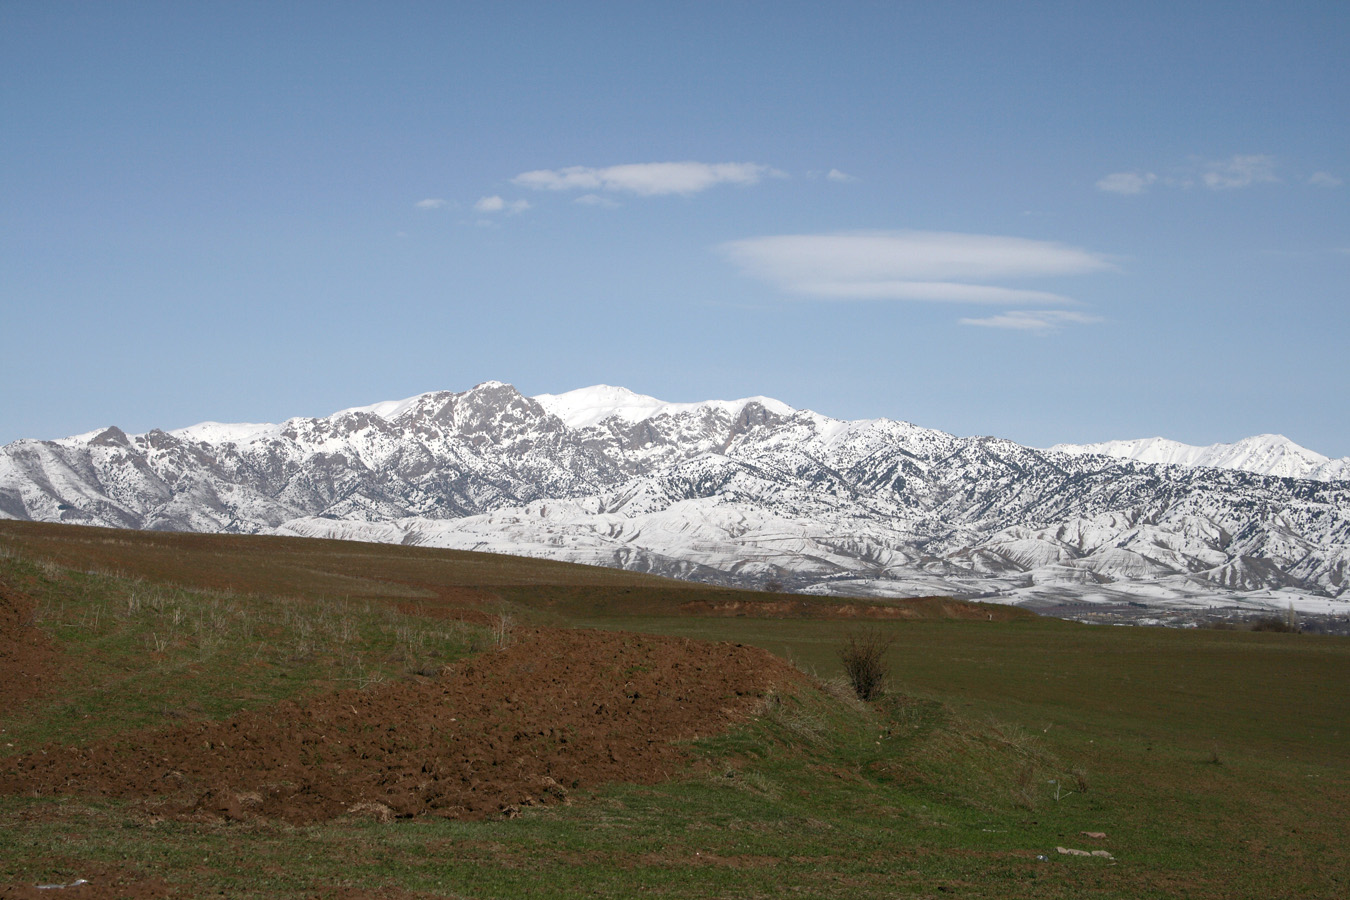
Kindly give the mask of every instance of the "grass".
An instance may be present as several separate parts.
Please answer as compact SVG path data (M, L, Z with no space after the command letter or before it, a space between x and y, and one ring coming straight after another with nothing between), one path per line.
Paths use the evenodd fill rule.
M162 584L93 572L64 569L48 561L29 562L12 554L0 559L0 580L39 599L35 621L64 651L58 695L8 718L0 730L6 747L28 747L49 742L78 745L111 733L193 719L221 719L236 711L340 687L364 687L411 675L436 673L445 664L489 646L493 634L485 627L405 613L393 606L368 600L288 598Z
M226 827L165 821L146 824L125 808L110 804L60 803L34 818L10 850L11 859L43 855L58 839L70 858L111 864L132 858L149 871L190 873L195 889L239 896L301 896L319 884L380 889L390 885L452 896L517 896L534 894L542 882L555 897L704 896L767 897L795 893L825 897L886 896L916 886L957 885L978 878L995 895L1049 873L1026 845L1053 842L1051 821L1015 830L995 827L1024 814L1005 763L1023 761L1029 745L1024 737L990 740L983 725L964 723L955 729L941 705L894 702L877 710L820 691L771 703L757 724L699 746L700 766L684 778L653 787L616 786L569 807L539 810L505 823L417 822L380 826L346 823L299 829L262 825ZM952 753L979 746L976 762L989 797L952 799L942 774ZM80 878L75 863L48 867L43 878ZM927 762L918 776L895 777L908 760ZM29 800L14 811L21 815L39 804Z
M156 878L190 896L311 897L347 891L446 897L561 897L1294 897L1321 898L1350 895L1350 852L1342 837L1350 815L1350 640L1297 634L1092 627L1048 619L923 618L877 623L889 640L890 689L876 702L860 703L842 683L838 650L853 624L848 620L687 614L688 599L738 596L625 573L406 548L209 536L164 536L0 523L0 578L40 601L39 622L68 660L61 690L2 722L9 753L51 739L68 743L188 716L211 718L307 692L411 676L426 666L510 640L511 627L544 621L738 641L766 647L818 676L820 686L797 696L770 696L754 723L696 746L696 764L682 776L654 786L613 785L507 821L335 822L317 826L149 820L133 806L107 801L0 796L0 883L68 882L98 868ZM486 613L477 627L437 615L469 607ZM1112 859L1061 855L1057 847L1109 851Z

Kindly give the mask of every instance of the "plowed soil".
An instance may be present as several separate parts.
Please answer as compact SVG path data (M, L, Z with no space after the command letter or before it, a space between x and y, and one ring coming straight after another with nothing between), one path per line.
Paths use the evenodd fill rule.
M715 733L749 716L768 691L792 692L803 676L770 653L747 646L622 633L543 629L517 632L513 644L447 668L439 677L338 693L236 715L228 720L139 733L78 748L51 747L0 761L0 792L45 795L105 796L140 800L162 814L234 819L262 816L302 824L350 814L384 819L427 815L460 818L513 815L523 806L561 802L576 790L612 781L654 783L680 770L685 754L673 743Z
M49 641L33 624L33 601L27 596L0 581L0 717L8 714L33 697L43 693L52 682L55 672L55 652Z

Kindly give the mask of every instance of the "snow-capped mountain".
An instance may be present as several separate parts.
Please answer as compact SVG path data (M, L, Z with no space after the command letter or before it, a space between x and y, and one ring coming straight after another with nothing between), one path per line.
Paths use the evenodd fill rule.
M1158 437L1134 440L1112 441L1088 444L1059 444L1050 450L1078 455L1095 454L1155 464L1193 466L1233 469L1280 477L1333 481L1350 479L1350 458L1331 459L1301 446L1281 435L1264 434L1246 438L1230 444L1220 443L1207 446L1194 446Z
M530 398L492 381L461 393L439 392L273 424L208 424L131 436L114 427L58 441L22 440L0 448L0 517L158 529L297 534L497 551L608 565L733 584L761 584L770 579L810 592L887 595L952 594L1024 602L1117 602L1190 605L1248 603L1350 612L1350 482L1286 478L1198 465L1154 464L1086 452L1042 451L993 438L964 438L890 419L841 421L765 398L674 404L608 386Z

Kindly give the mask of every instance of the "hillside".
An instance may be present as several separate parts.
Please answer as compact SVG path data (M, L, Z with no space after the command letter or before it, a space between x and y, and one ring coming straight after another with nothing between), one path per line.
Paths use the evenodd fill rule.
M716 896L1130 898L1331 897L1350 877L1342 831L1349 794L1347 640L1309 635L1084 627L1011 609L939 600L876 603L735 591L553 562L420 548L255 536L168 534L6 522L0 526L0 677L42 675L0 711L0 896L63 897L525 897L628 897L639 891L678 899ZM849 698L836 679L839 646L863 618L889 640L890 689L870 705Z

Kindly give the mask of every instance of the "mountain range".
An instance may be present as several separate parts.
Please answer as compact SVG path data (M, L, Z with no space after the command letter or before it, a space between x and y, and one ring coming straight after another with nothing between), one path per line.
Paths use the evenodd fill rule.
M114 426L59 440L20 440L0 448L0 517L147 529L284 534L394 542L547 557L736 585L774 585L802 592L886 596L945 594L1056 608L1097 604L1165 607L1239 606L1350 613L1350 460L1329 460L1275 435L1201 449L1158 439L1036 449L993 437L960 437L891 419L841 421L765 398L671 404L608 385L528 398L506 383L489 382L463 392L439 392L275 424L205 424L131 436Z
M1207 446L1194 446L1159 437L1144 439L1111 441L1089 444L1057 444L1050 450L1078 455L1092 454L1164 465L1198 466L1240 470L1264 475L1325 481L1350 480L1350 458L1331 459L1300 446L1282 435L1263 434L1242 439L1233 443L1220 443Z

